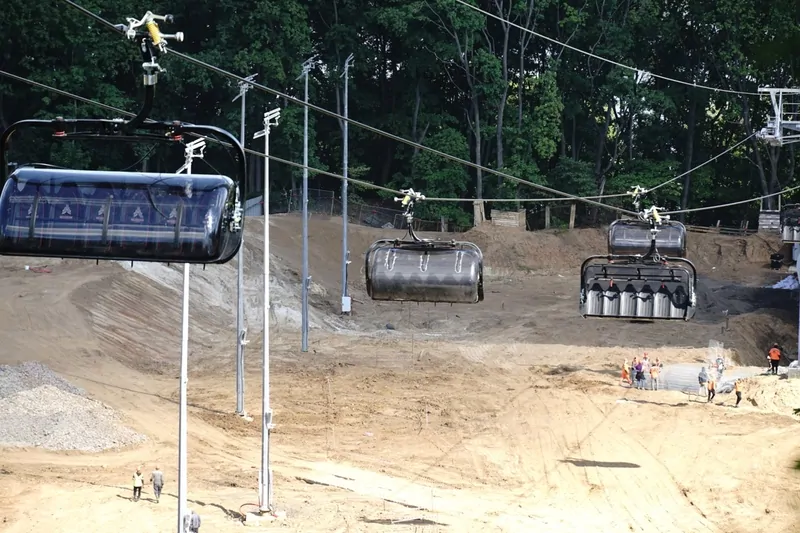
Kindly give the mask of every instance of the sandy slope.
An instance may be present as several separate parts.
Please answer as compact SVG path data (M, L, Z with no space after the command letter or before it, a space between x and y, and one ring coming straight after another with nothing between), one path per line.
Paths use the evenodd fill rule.
M339 222L312 219L313 329L309 353L301 353L295 327L300 224L295 217L275 217L271 230L273 261L272 391L276 425L273 451L277 503L289 515L281 531L528 531L753 532L796 531L798 477L791 471L799 430L789 412L798 390L792 384L759 377L746 384L744 406L734 410L724 395L712 406L680 393L631 390L617 386L617 369L621 360L645 349L668 363L702 360L711 337L760 363L760 345L746 325L756 307L778 335L796 335L796 325L781 320L796 303L739 285L776 276L762 271L771 245L761 240L692 235L692 259L715 277L704 282L704 309L692 323L640 325L577 319L576 270L583 254L603 251L604 237L597 232L527 235L517 240L489 229L472 230L470 237L484 246L492 274L483 305L464 307L374 304L364 296L358 256L378 233L353 227L351 276L357 313L349 320L328 314L338 301ZM22 270L31 260L0 260L3 348L0 364L38 359L123 414L130 426L149 435L148 442L134 449L96 454L0 450L0 530L17 533L42 531L97 532L122 527L151 532L176 529L177 363L179 348L178 270L166 267L105 265L52 261L50 275ZM231 415L234 406L232 286L236 263L196 271L192 308L189 470L190 500L204 520L203 531L239 531L239 513L252 509L260 460L258 425ZM260 411L260 271L256 262L247 264L248 299L251 303L246 408L258 418ZM128 479L136 465L161 463L169 481L161 503L131 502ZM248 239L249 254L262 256L257 236ZM726 330L721 310L727 307L734 316ZM259 220L247 226L257 234Z

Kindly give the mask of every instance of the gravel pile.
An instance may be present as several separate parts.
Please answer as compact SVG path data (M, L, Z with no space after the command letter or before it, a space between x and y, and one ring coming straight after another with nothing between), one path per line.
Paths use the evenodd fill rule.
M0 365L0 398L5 398L20 392L44 385L51 385L66 392L82 396L86 394L84 390L74 386L53 372L46 366L38 362L24 362L17 366Z
M17 447L38 447L50 450L74 450L94 452L131 445L144 441L145 437L122 425L119 416L109 407L97 401L87 398L85 391L70 384L39 363L24 363L16 367L0 366L0 446Z

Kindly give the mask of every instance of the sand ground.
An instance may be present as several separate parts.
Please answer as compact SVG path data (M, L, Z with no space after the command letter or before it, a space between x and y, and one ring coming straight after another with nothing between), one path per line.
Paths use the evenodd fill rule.
M286 520L259 529L304 532L516 531L559 532L798 532L798 476L793 469L800 428L791 410L800 406L800 385L766 376L748 381L742 407L733 409L731 395L720 395L711 405L685 393L630 390L619 385L618 372L622 359L647 351L668 363L703 361L709 340L720 340L742 364L760 365L766 345L776 339L789 347L797 344L797 298L786 292L758 288L787 274L768 271L767 256L779 246L770 239L691 235L690 256L702 274L700 311L693 322L642 324L584 320L577 315L578 270L583 256L603 252L604 234L593 230L512 234L491 229L474 229L466 236L484 248L488 275L486 301L471 307L372 303L364 293L360 262L364 248L380 233L351 225L353 317L337 317L339 294L340 221L323 219L311 223L312 324L309 351L301 354L296 318L300 223L296 217L272 218L271 399L275 414L272 447L276 506L287 513ZM0 531L28 532L174 531L176 527L177 412L180 336L179 268L3 258L0 262L0 364L39 360L120 413L129 426L149 436L146 444L96 454L0 449ZM261 374L260 269L262 220L248 221L247 276L250 342L246 350L246 410L256 418L252 423L235 416L233 288L236 264L193 270L189 445L189 500L203 519L202 531L240 531L242 513L254 510L260 459ZM148 487L141 502L131 502L130 475L137 465L161 465L168 479L163 500L155 505ZM51 273L24 271L23 265L49 264Z

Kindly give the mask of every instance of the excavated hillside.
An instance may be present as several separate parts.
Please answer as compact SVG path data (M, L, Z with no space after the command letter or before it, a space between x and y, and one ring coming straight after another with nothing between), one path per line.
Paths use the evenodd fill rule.
M787 275L767 268L769 255L778 245L770 239L691 234L688 249L700 273L700 309L694 321L647 324L583 319L577 314L579 266L586 255L605 253L605 234L598 230L511 232L484 226L451 238L473 240L485 253L486 300L473 306L419 305L372 302L364 292L363 253L376 238L403 234L350 225L349 287L354 300L352 317L340 316L341 220L315 217L310 220L311 326L308 353L300 352L300 217L289 215L270 217L270 291L271 407L275 413L271 455L278 506L289 515L281 528L290 531L404 532L411 524L451 531L585 531L663 533L792 531L800 503L791 495L798 426L791 414L797 395L795 383L766 376L747 381L742 408L732 410L730 394L711 402L680 391L640 391L619 386L620 362L647 351L670 365L704 362L710 340L722 342L742 359L763 366L763 347L774 339L790 347L796 340L796 302L791 292L763 288ZM162 531L175 527L178 367L183 266L0 258L0 289L3 348L0 352L0 445L9 446L0 457L0 516L8 533L101 533L112 523L134 523L143 530ZM245 271L247 326L245 408L254 422L233 415L236 263L191 268L189 390L189 501L210 531L239 532L243 513L253 511L260 454L263 220L247 220ZM158 506L146 486L140 502L130 503L130 476L138 465L148 470L159 464L168 481ZM630 506L644 495L658 495L657 505Z
M476 242L485 254L486 300L475 306L397 304L370 301L364 290L363 259L366 248L377 238L387 236L385 231L350 224L349 245L352 259L348 271L350 293L353 298L353 317L340 317L341 275L341 220L336 218L312 217L309 230L310 300L311 330L403 335L411 333L461 338L475 336L489 342L504 342L510 338L523 342L594 346L645 345L704 347L713 338L736 350L743 361L760 364L764 347L774 340L791 347L796 341L796 302L790 291L763 288L787 275L769 270L769 255L780 247L780 241L759 236L741 237L691 233L688 244L689 257L699 269L699 312L690 323L639 324L581 319L577 312L579 266L588 255L605 253L606 239L603 230L516 232L494 227L474 228L464 235L449 236ZM120 358L132 363L145 359L158 369L164 341L179 325L182 265L136 263L132 265L92 267L93 276L72 294L73 301L89 317L100 342ZM235 315L236 259L227 264L192 268L192 347L199 355L215 353L235 341ZM271 216L271 322L276 331L296 332L300 321L300 293L301 223L296 215ZM259 337L262 329L263 273L263 221L256 218L247 222L245 262L245 285L248 337ZM59 268L72 268L80 262L68 262Z

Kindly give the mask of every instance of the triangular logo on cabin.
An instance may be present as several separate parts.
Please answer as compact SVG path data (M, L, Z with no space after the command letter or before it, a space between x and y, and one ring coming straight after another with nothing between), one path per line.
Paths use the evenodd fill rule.
M140 207L137 207L134 212L132 216L132 221L137 222L141 222L144 220L142 211Z
M71 219L72 217L72 213L69 205L67 203L62 210L60 218L65 219Z

